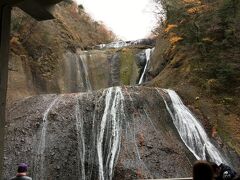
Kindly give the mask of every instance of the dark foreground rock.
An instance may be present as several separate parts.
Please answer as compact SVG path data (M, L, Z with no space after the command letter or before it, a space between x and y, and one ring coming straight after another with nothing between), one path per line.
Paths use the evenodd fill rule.
M69 179L73 180L78 179L127 179L150 178L177 177L186 177L191 175L192 163L194 159L182 142L174 127L170 116L165 107L164 101L156 89L152 88L134 87L116 87L89 93L80 93L60 95L44 95L26 98L13 104L9 109L6 127L5 162L4 166L5 170L4 175L4 179L8 179L16 173L16 165L21 162L25 162L30 165L29 174L36 180L45 179Z

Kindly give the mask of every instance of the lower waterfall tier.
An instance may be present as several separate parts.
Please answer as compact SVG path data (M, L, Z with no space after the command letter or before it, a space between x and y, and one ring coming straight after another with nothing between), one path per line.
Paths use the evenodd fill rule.
M5 170L4 177L7 179L14 175L16 170L14 165L24 161L30 165L29 174L36 180L57 179L63 180L68 179L74 180L95 179L103 180L114 179L163 178L164 177L186 177L191 176L192 168L192 163L196 160L192 153L186 147L178 133L164 101L163 97L170 99L162 89L138 87L114 87L87 93L77 93L58 95L45 95L30 97L16 102L9 107L8 118L6 126L5 164L4 165Z

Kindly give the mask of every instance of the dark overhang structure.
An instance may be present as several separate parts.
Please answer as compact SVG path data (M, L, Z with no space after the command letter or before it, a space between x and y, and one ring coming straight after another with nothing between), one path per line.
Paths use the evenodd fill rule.
M14 6L18 7L28 14L34 18L39 21L52 19L54 18L51 12L55 4L56 4L63 0L0 0L0 180L4 179L2 175L3 171L3 165L4 143L4 134L5 118L6 96L7 91L8 71L9 48L10 30L11 14L11 10Z
M5 5L16 6L23 10L25 12L30 15L37 20L41 21L42 20L47 20L52 19L54 18L51 12L52 9L55 4L63 0L3 0L3 1L1 4Z

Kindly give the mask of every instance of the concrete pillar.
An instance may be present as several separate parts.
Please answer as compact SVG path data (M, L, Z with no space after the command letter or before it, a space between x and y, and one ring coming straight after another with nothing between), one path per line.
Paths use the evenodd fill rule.
M7 90L8 74L8 68L9 48L10 31L11 11L11 6L7 5L1 5L0 3L0 180L4 179L3 178L3 167L4 139L4 135L5 117L6 97Z

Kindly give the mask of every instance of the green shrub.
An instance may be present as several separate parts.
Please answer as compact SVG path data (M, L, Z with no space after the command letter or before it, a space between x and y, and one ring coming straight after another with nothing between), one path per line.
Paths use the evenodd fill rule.
M81 3L79 6L78 4L78 9L84 10L84 7Z
M216 79L223 85L227 87L232 86L234 83L236 79L236 72L233 67L226 63L227 62L221 62L223 63L216 64L209 68L208 71L209 77L212 78Z
M220 82L222 82L222 83L227 85L232 83L233 81L234 83L235 77L235 73L234 69L230 66L226 64L224 65L223 65L217 68L216 71L216 75Z
M240 4L238 0L223 0L220 8L218 12L219 16L222 18L223 22L227 22L226 23L232 20L233 17L236 17L238 9Z

